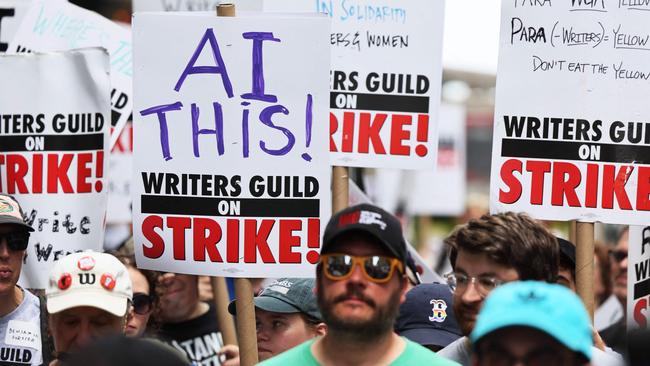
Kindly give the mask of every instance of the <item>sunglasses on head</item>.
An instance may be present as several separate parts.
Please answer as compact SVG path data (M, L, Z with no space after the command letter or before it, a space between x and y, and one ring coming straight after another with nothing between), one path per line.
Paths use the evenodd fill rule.
M133 293L132 305L135 313L141 315L145 315L149 313L153 310L153 300L151 296L143 293Z
M30 235L28 231L15 231L2 234L0 232L0 244L4 240L6 240L7 245L10 250L18 251L23 250L27 248Z
M325 276L329 279L335 281L344 280L351 276L354 271L354 266L359 265L363 273L368 280L377 283L384 283L390 280L396 267L400 273L404 273L403 265L397 258L382 256L355 256L344 254L332 253L321 255L320 260Z

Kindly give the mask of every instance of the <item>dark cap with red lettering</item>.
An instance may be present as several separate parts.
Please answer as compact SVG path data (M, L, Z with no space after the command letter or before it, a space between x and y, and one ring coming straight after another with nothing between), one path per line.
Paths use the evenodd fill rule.
M395 216L376 206L369 204L362 204L349 207L333 215L328 223L323 236L323 245L321 253L328 253L335 243L345 234L353 232L363 232L369 234L385 247L398 259L403 263L406 263L407 253L406 243L404 238L400 221Z

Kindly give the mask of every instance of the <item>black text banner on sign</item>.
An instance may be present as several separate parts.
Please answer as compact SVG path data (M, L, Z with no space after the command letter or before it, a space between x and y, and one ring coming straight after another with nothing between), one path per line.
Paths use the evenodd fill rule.
M650 36L650 6L644 5L632 6L626 2L606 1L589 2L507 1L502 3L502 19L494 130L491 184L491 211L526 211L541 219L595 221L624 224L649 222L650 215L650 114L647 109L644 95L650 92L650 82L647 77L650 54L643 44Z
M138 264L144 267L175 272L237 277L313 276L313 266L318 260L321 230L330 213L330 173L327 138L329 46L316 40L327 37L328 19L324 16L261 16L222 18L210 14L136 14L134 24L135 63L134 180L134 231ZM178 39L179 49L168 49L169 39Z
M7 81L0 84L0 192L15 195L22 206L26 222L34 228L20 280L26 288L43 288L47 285L49 269L54 262L71 252L87 249L102 250L107 193L106 181L110 100L109 57L104 49L93 48L73 51L23 55L6 55L0 57L0 79ZM55 74L42 70L56 70Z

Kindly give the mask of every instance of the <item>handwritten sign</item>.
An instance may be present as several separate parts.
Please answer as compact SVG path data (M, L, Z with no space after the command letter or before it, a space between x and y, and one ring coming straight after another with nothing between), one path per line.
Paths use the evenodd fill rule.
M629 226L628 270L627 323L627 329L640 328L648 328L648 319L650 316L650 226Z
M498 76L496 97L491 185L491 211L525 211L540 219L595 221L620 224L646 224L650 219L650 127L650 113L646 107L646 96L650 91L650 45L645 45L650 38L649 13L650 5L633 5L629 2L572 0L564 1L503 1Z
M313 276L313 266L318 260L321 230L330 214L330 172L327 148L327 78L329 67L329 49L326 42L329 21L325 16L299 17L252 15L248 17L225 18L193 13L136 13L134 17L135 73L134 167L133 200L136 259L139 267L176 272L241 277Z
M0 107L0 192L15 195L23 207L26 222L34 228L26 254L26 260L20 280L25 288L46 288L49 269L54 262L71 252L87 249L102 250L107 192L105 174L107 165L109 110L110 103L108 70L110 65L105 49L93 48L59 53L20 55L0 55L0 62Z
M38 52L74 49L84 47L103 47L107 49L110 55L111 88L110 92L112 108L110 122L113 131L110 142L110 147L114 146L123 127L130 118L132 107L132 56L131 33L126 27L120 26L94 12L89 11L61 0L36 0L28 11L8 48L8 53Z

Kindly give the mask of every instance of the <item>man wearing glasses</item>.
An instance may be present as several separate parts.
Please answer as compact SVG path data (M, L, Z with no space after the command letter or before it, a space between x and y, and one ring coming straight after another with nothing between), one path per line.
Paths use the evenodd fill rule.
M468 337L474 328L477 317L485 299L492 290L504 283L520 280L534 280L552 283L557 281L559 261L559 248L554 236L537 221L525 214L508 212L492 215L484 215L478 219L472 220L453 231L445 241L451 248L450 256L453 272L446 276L449 284L454 289L453 304L456 318L465 337L460 338L443 349L437 354L468 366L471 361L471 346Z
M627 305L628 248L629 234L629 228L626 226L620 234L615 248L610 251L612 280L613 286L613 293L620 303L623 309L626 309ZM625 354L627 350L626 319L626 312L623 310L623 317L613 324L604 329L600 332L601 336L607 345L611 347L617 352Z
M40 326L40 304L37 297L17 285L30 234L34 230L24 222L21 208L16 200L11 196L0 194L0 364L14 364L39 365L43 362ZM32 335L31 337L22 337L26 333Z
M425 348L395 334L393 328L399 306L405 299L408 280L404 273L407 251L400 223L395 217L375 206L362 204L344 210L331 217L324 234L320 260L316 275L317 300L328 330L326 336L305 343L266 361L262 365L438 365L455 365L455 363L441 358Z

